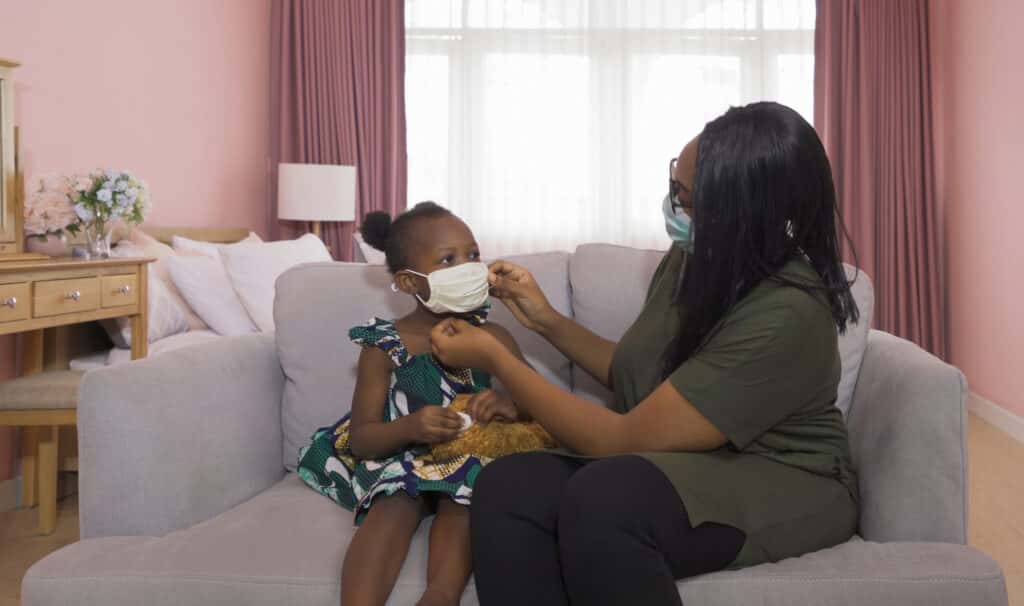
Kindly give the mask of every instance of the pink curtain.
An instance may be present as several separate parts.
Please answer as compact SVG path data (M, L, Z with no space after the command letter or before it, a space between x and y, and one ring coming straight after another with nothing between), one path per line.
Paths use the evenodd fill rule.
M404 0L273 0L271 54L271 133L269 222L273 238L291 237L306 230L306 225L277 221L277 163L286 162L356 165L357 169L357 223L369 211L382 210L395 214L406 207L406 155L404 93ZM324 223L322 236L339 260L352 260L354 223Z
M934 168L927 0L818 0L815 49L815 124L831 159L839 205L855 249L858 264L873 278L876 293L875 326L915 342L939 356L946 356L945 324L942 306L944 265ZM844 247L845 259L854 262L849 246Z

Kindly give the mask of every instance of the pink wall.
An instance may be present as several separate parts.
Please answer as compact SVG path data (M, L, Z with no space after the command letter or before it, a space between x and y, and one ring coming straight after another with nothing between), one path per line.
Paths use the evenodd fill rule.
M973 391L1019 415L1024 415L1024 207L1024 81L1019 63L1024 54L1024 3L1019 0L933 0L932 15L937 132L941 138L939 194L946 208L949 269L948 320L950 329L952 362L964 371Z
M21 126L25 173L80 170L99 166L129 169L148 181L154 205L149 221L165 225L247 227L266 235L266 159L269 143L268 116L270 0L90 0L86 2L59 0L0 0L0 57L18 60L24 65L16 73L16 122ZM10 432L0 427L0 482L10 476L12 468ZM0 338L0 378L13 371L13 347L11 338Z

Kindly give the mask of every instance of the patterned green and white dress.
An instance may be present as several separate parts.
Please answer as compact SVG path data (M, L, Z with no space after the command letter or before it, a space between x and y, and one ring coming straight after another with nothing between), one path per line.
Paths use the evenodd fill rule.
M355 457L349 447L350 413L334 424L317 430L310 445L301 449L299 455L298 473L306 484L355 514L355 523L360 524L376 497L404 491L414 497L426 492L446 495L459 504L469 505L476 476L490 459L467 455L445 460L435 460L426 446L412 444L405 450L383 459L361 460ZM349 338L361 347L377 347L386 353L394 365L383 415L383 422L390 422L417 411L425 405L450 405L457 395L475 393L490 387L491 380L487 373L473 369L452 370L443 368L432 354L411 355L405 347L393 322L374 317L367 324L350 329ZM474 312L468 319L479 325L486 321L488 306Z

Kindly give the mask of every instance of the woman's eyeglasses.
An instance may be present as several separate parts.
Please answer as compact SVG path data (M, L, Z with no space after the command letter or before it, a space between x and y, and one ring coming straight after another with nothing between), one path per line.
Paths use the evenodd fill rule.
M675 169L677 162L677 158L673 157L670 161L669 167L670 171L669 182L669 199L673 212L677 213L681 212L684 208L683 204L679 200L679 193L683 190L683 186L679 181L674 178L675 173Z

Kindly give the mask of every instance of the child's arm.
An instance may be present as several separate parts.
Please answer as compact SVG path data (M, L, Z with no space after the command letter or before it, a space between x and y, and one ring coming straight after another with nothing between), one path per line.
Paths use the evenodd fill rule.
M439 443L453 439L457 436L462 423L457 413L439 406L427 406L414 413L390 422L383 422L383 410L386 403L392 365L386 354L378 348L363 348L359 359L357 381L353 397L350 431L350 448L356 457L362 459L375 459L387 457L405 448L412 443Z
M481 325L481 328L490 333L496 338L517 358L525 363L529 366L529 363L525 359L516 341L509 331L497 323L489 322Z

